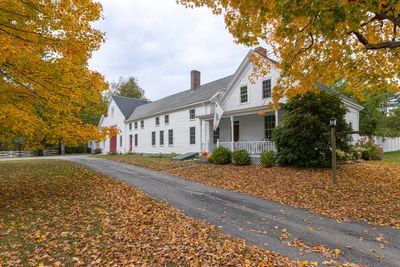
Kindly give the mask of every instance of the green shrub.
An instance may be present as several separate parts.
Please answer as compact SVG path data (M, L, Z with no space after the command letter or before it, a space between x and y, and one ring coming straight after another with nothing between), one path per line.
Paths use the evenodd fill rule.
M261 164L266 167L271 167L275 165L275 156L273 152L271 151L264 151L261 155L260 160Z
M69 146L65 146L65 153L68 154L82 153L86 153L88 152L88 148L87 144L80 144L77 146L73 147Z
M232 154L232 158L235 165L250 165L251 163L251 159L248 152L246 150L242 149L243 150L238 150L233 152Z
M362 159L367 160L381 160L383 156L383 150L379 145L375 144L372 140L363 138L357 142L355 150L361 152L362 154Z
M101 154L102 153L102 149L99 147L98 147L94 149L94 154Z
M329 167L331 164L331 149L329 121L331 117L336 118L336 130L339 132L351 131L351 126L346 122L345 117L347 110L338 95L333 94L323 91L316 93L307 93L302 96L298 95L288 101L283 108L285 112L283 117L279 124L273 131L273 138L277 151L276 157L279 165L285 165L301 167ZM347 153L350 152L350 135L344 135L337 139L337 148Z
M227 164L231 163L231 160L232 154L230 150L224 147L215 147L212 153L212 163L217 164Z

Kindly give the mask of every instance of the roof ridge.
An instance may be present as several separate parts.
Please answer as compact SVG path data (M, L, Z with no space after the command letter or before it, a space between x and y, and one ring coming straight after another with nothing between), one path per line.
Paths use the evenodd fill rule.
M150 101L149 104L152 103L154 103L160 101L169 97L176 96L176 95L190 91L194 91L191 89L187 89L182 91L181 91L171 95L166 96L160 99L154 101ZM210 84L230 77L234 75L235 74L231 74L231 75L226 76L222 78L217 79L207 83L203 84L202 84L196 89L194 90L196 91L200 89L202 87Z
M148 102L150 100L145 99L135 98L123 96L117 95L112 95L110 96L115 97L124 98L132 100L144 101Z

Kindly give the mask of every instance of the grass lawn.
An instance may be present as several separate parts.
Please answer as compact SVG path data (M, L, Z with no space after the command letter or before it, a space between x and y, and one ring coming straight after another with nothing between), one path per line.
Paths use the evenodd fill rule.
M384 153L384 158L382 159L386 162L389 162L400 163L400 151L394 151L392 152L388 152Z
M360 164L351 164L339 166L338 171L338 185L334 186L331 182L330 169L306 169L283 167L266 168L259 166L238 166L230 165L220 166L209 164L201 164L190 162L181 162L164 159L154 158L135 155L106 155L105 158L161 171L187 179L230 190L246 193L293 206L306 209L312 212L342 220L362 220L374 224L396 227L400 227L400 164L381 162L372 164L368 162Z
M177 209L165 203L158 202L131 186L70 163L61 161L36 161L0 162L0 266L40 266L44 265L63 266L95 265L100 266L174 266L178 265L227 266L297 266L297 263L275 253L246 245L244 241L227 236L214 227L185 216Z

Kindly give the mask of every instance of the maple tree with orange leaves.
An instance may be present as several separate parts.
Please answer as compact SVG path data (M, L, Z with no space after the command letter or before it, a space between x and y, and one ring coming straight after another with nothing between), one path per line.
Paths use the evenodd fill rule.
M25 141L25 146L33 148L40 147L44 144L53 144L59 142L74 145L92 139L102 139L108 134L113 134L115 130L106 128L100 129L95 125L85 122L82 114L85 109L100 106L102 99L101 93L107 86L101 74L88 69L88 61L92 52L98 49L104 40L104 34L93 28L91 24L101 18L102 8L100 4L90 0L80 1L61 0L57 1L22 0L6 0L0 2L0 42L1 46L0 59L0 142L10 141L18 137L23 137Z
M284 96L291 97L299 93L303 93L315 89L314 84L317 80L332 86L339 81L346 81L347 86L346 91L357 97L362 99L366 91L373 92L383 91L390 92L399 92L400 54L400 2L383 0L369 1L336 0L332 1L321 0L305 1L255 0L251 1L229 0L178 0L177 2L191 8L207 6L216 14L224 16L227 28L237 43L254 46L264 41L270 48L270 56L280 60L275 66L282 71L274 91L275 101ZM270 70L272 63L259 57L253 57L252 61L256 64L256 72L265 73Z

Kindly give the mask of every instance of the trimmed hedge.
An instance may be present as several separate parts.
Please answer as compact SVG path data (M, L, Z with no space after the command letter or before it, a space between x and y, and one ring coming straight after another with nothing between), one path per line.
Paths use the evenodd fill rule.
M215 147L212 153L212 163L221 165L223 164L227 164L231 163L232 158L232 154L230 150L224 147Z
M235 165L250 165L251 163L251 159L248 152L246 150L242 149L243 150L238 150L233 152L232 154L232 158Z
M275 164L275 157L273 152L271 151L264 151L261 155L260 160L261 164L266 167L273 167Z

